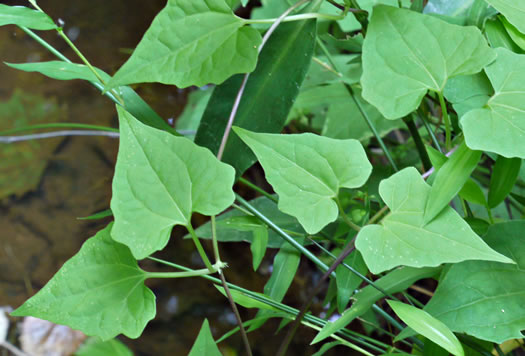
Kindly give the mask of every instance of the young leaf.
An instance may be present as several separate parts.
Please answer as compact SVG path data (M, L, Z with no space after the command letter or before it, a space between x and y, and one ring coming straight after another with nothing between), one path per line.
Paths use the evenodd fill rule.
M253 230L253 240L250 247L252 253L253 267L254 271L256 271L260 264L266 252L268 241L268 228L265 226L261 226L261 227Z
M525 241L525 221L511 221L491 226L484 238L487 243L497 251L515 259L516 265L505 264L483 261L468 261L453 265L440 282L434 296L424 309L443 322L452 330L456 332L466 333L475 337L500 344L506 340L523 338L521 330L525 329L525 308L523 302L525 295L525 252L523 248Z
M244 20L234 15L227 0L200 1L188 0L169 0L166 6L156 17L132 55L107 84L106 88L109 89L126 84L148 82L157 82L176 85L181 88L193 85L200 86L211 83L219 84L234 74L254 71L257 60L257 48L260 44L261 37L258 31L245 25Z
M417 308L397 301L389 300L387 302L399 318L415 331L429 339L454 355L459 356L464 356L464 351L460 342L447 326L423 310Z
M459 192L468 179L480 160L482 152L470 150L463 142L446 162L438 171L425 206L425 211L423 223L426 224L436 217L450 202Z
M522 50L525 50L525 34L519 32L517 28L510 23L505 17L501 17L499 18L508 34L516 45Z
M423 221L424 209L431 190L414 167L408 167L380 183L379 190L381 196L392 212L383 219L381 225L368 225L361 229L357 236L356 247L362 254L367 265L372 273L377 274L400 265L418 267L431 266L473 259L497 261L507 263L513 263L513 261L491 249L472 231L467 223L450 207L445 207L436 218L426 225Z
M236 290L231 289L230 293L234 301L245 308L253 308L269 310L274 311L278 311L277 309L269 305L244 294L243 292ZM214 285L219 291L222 294L227 298L227 295L222 286Z
M400 118L415 110L419 105L424 95L429 91L442 92L448 79L455 76L475 73L494 60L496 55L488 46L480 31L473 27L460 27L449 24L434 17L413 12L408 10L385 6L376 6L374 10L363 46L363 74L361 82L363 86L363 97L379 109L386 118L391 119Z
M520 32L525 33L525 3L520 1L512 0L486 0L489 4L495 8L505 16L509 22L515 26Z
M201 329L195 342L188 356L222 356L222 355L215 342L209 326L208 320L206 318L202 325Z
M106 341L102 341L96 338L90 338L75 352L75 356L100 356L104 355L119 356L133 356L133 352L125 345L117 339L113 339Z
M469 178L465 183L461 189L458 194L459 196L467 201L484 206L487 206L487 201L483 192L481 188L473 179Z
M279 210L296 217L307 232L311 234L318 232L328 224L336 220L338 215L338 207L334 200L338 195L340 188L356 188L362 186L367 180L371 172L372 167L361 144L355 140L336 140L308 133L295 135L264 134L251 132L234 126L234 131L254 152L263 167L268 181L279 196Z
M116 220L111 233L114 239L129 246L136 259L141 259L162 248L167 244L173 225L189 225L192 212L198 212L205 215L213 215L221 212L234 202L234 194L232 189L235 172L232 167L218 161L207 149L199 147L188 139L174 136L141 123L123 109L118 106L121 138L113 182L113 195L110 206Z
M341 317L334 322L328 322L312 341L312 344L319 342L345 327L353 320L367 312L376 301L384 297L384 294L373 286L369 285L364 288L354 296L354 302L351 307L344 312ZM387 274L374 282L378 286L388 293L396 293L404 290L420 279L428 278L440 272L440 268L417 268L401 267Z
M499 156L496 161L495 165L493 166L493 170L490 181L488 200L488 204L490 208L494 208L502 202L511 191L515 183L521 168L522 160L518 158L507 158Z
M515 54L504 48L496 48L498 56L496 61L484 69L495 91L485 107L469 111L461 120L467 146L472 149L493 152L508 158L514 157L525 158L525 119L525 92L523 83L525 82L525 56Z
M256 70L251 74L247 84L235 118L235 124L240 127L257 132L280 133L310 65L315 43L316 29L316 20L308 20L281 24L268 40L261 53ZM216 88L208 104L195 139L195 143L210 149L213 153L217 153L238 91L242 82L242 76L235 76ZM230 135L224 151L223 161L234 166L238 177L257 160L249 148L236 135Z
M138 267L137 262L127 247L110 238L111 224L84 243L79 252L64 264L51 280L35 295L11 314L17 316L32 316L68 326L81 331L91 336L98 336L104 340L108 340L121 333L131 338L139 337L146 325L155 315L155 295L143 284L148 275Z
M0 26L12 24L15 25L27 27L36 30L52 30L57 28L56 24L53 21L48 15L42 12L21 6L11 6L0 4Z
M76 79L99 82L97 78L89 68L85 65L74 63L70 63L62 61L50 61L46 62L22 63L18 64L10 63L4 63L9 66L16 69L28 72L38 72L53 79L62 80L72 80ZM95 68L98 74L105 80L109 80L110 76L103 71L97 68Z
M363 280L343 265L339 265L336 269L337 299L338 312L343 312L356 288L358 288L360 284ZM366 265L359 251L355 250L344 259L344 263L352 267L363 275L366 275L368 270Z

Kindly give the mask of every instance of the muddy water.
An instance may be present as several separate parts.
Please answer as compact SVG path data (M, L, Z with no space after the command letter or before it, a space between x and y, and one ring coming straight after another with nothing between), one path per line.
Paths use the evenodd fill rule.
M82 221L75 219L108 208L111 195L111 183L118 144L117 140L103 137L71 137L54 141L54 152L47 157L45 169L37 187L20 196L5 198L0 201L0 305L18 306L45 284L64 262L74 254L85 240L103 227L108 221ZM127 58L128 49L135 46L155 15L164 6L165 1L122 0L118 1L85 0L72 2L56 0L40 0L38 4L53 17L65 21L66 32L92 63L112 74ZM233 315L224 299L208 282L198 279L147 281L157 296L157 318L150 323L140 340L121 339L139 355L187 355L204 317L209 319L216 338L234 326ZM111 102L86 83L53 81L37 74L25 73L0 65L0 101L6 101L13 95L15 88L57 103L66 113L65 121L111 126L116 127L116 114ZM53 56L16 27L0 27L0 61L19 62L54 60ZM259 292L268 276L251 272L249 248L237 245L227 245L222 248L223 259L231 264L227 276L231 282ZM154 85L144 85L135 89L164 118L176 117L180 113L185 102L186 92L173 87ZM158 257L200 269L199 259L190 243L181 240L182 229L175 229L171 242ZM284 334L273 336L276 324L270 324L249 336L256 355L273 355ZM311 355L315 349L306 346L313 337L313 332L306 330L298 334L289 355ZM297 306L311 283L310 276L297 279L294 289L300 292L286 299L289 304ZM72 52L52 31L39 33L70 59L76 60ZM236 335L220 345L224 355L240 355L240 338ZM162 267L150 261L141 265L148 270L162 270ZM254 312L244 310L242 315L245 320L254 316ZM26 5L25 1L2 1L2 3Z

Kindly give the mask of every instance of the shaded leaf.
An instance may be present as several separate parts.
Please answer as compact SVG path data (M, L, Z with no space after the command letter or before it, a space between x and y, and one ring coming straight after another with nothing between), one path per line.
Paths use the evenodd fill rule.
M252 254L252 263L254 271L257 270L265 254L268 242L268 229L265 225L261 227L253 230L253 240L250 247Z
M483 192L481 188L474 180L469 178L459 192L459 196L464 199L470 202L484 206L487 206L487 201Z
M377 6L372 16L363 48L363 76L361 81L363 86L363 97L375 106L388 119L400 118L413 111L418 107L424 95L429 91L442 92L448 79L455 76L475 73L494 60L495 56L478 29L473 27L460 27L449 24L434 17L420 14L407 10L384 6Z
M86 217L82 217L76 218L79 220L95 220L104 218L108 217L113 216L111 209L107 209L105 210L104 210Z
M222 355L215 342L209 326L208 320L206 318L203 323L197 338L194 343L190 352L187 356L222 356Z
M525 50L525 34L522 33L514 26L504 17L500 17L501 22L502 22L505 29L511 38L514 42L521 50Z
M217 215L234 202L234 194L232 190L234 175L233 169L227 165L218 161L207 149L197 146L187 138L174 136L142 124L118 106L121 138L113 182L113 196L111 202L111 209L116 220L111 233L114 239L129 246L136 259L141 259L162 248L167 244L173 225L189 225L192 212L198 212L205 215Z
M28 72L38 72L53 79L62 80L72 80L76 79L99 82L98 78L94 74L86 65L74 63L70 63L63 61L50 61L46 62L22 63L17 64L13 63L4 63L12 68ZM97 68L95 68L98 74L106 81L110 79L110 76L103 71Z
M443 322L453 331L466 333L481 339L493 342L500 343L510 339L523 337L521 330L525 329L525 307L523 303L525 296L525 251L523 247L525 240L523 232L525 228L525 220L508 222L492 225L483 239L497 251L516 260L516 265L482 261L468 261L452 265L448 271L441 280L433 297L424 309Z
M524 53L514 42L509 35L501 21L498 19L493 20L488 20L485 25L485 33L489 43L494 48L502 47L510 50L516 53Z
M490 208L493 208L500 204L507 196L511 191L515 183L521 168L522 160L518 158L507 158L499 156L497 159L492 172L489 189L488 200L488 204Z
M525 3L520 1L512 0L486 0L489 4L495 8L505 16L509 22L517 28L520 32L525 33Z
M357 289L362 281L362 279L343 265L339 265L336 269L337 300L338 311L343 312L355 290ZM363 275L366 275L368 271L367 267L359 251L355 250L345 258L343 262L356 270Z
M279 210L296 217L308 233L317 233L324 227L338 218L338 207L334 200L338 195L340 188L356 188L362 186L367 180L371 172L372 167L361 144L355 140L336 140L308 133L295 135L264 134L251 132L234 126L234 131L255 153L264 169L268 181L279 196Z
M523 143L525 139L525 90L523 84L525 80L525 56L512 53L508 49L500 48L496 49L498 56L496 61L484 69L495 91L485 107L472 110L462 117L461 122L467 146L472 149L493 152L505 157L516 157L525 158L525 147Z
M476 74L467 76L460 76L452 78L448 81L444 89L444 95L448 102L452 103L453 107L459 118L460 118L470 110L482 107L487 103L494 91L484 71Z
M420 175L415 168L409 167L382 181L379 187L379 193L392 212L382 220L381 225L368 225L361 229L357 236L356 247L362 254L365 261L371 272L375 274L388 270L396 266L403 265L416 267L435 266L445 263L458 262L471 259L491 260L507 263L514 263L510 259L492 250L472 231L467 223L450 207L445 207L437 217L429 223L425 225L423 221L424 208L430 193L430 188Z
M399 318L415 331L429 339L454 355L463 356L464 352L461 343L445 324L433 317L425 311L409 305L397 301L389 300L387 302Z
M104 340L108 340L121 333L131 338L139 337L146 325L155 315L155 296L143 283L148 274L139 268L135 259L127 247L114 241L110 236L111 224L84 243L79 252L65 263L55 275L40 291L11 314L17 316L32 316L68 326L81 331L91 336L98 336Z
M119 356L133 356L133 352L125 345L117 339L113 339L106 341L102 341L96 338L90 338L76 351L75 356L100 356L104 355Z
M252 308L262 309L274 311L278 311L277 309L267 304L252 298L251 296L246 295L242 292L237 290L231 289L230 293L233 299L237 304L249 309ZM222 286L215 285L221 294L227 297L227 295ZM261 296L264 297L266 296Z
M188 95L188 100L181 115L176 120L175 127L178 131L183 130L195 133L188 135L185 137L194 138L200 123L202 117L214 89L213 87L208 87L205 89L201 89L193 91Z
M268 40L261 53L256 70L251 74L246 86L243 98L240 102L234 125L257 132L277 133L281 131L311 62L315 42L316 24L314 20L281 24ZM214 154L218 152L220 145L234 101L242 81L242 76L235 76L215 89L203 117L195 139L196 144L209 148ZM223 161L234 166L238 177L257 160L249 148L236 135L230 135L223 156Z
M52 30L57 28L52 19L45 13L22 6L11 6L0 4L0 26L12 24L15 25L27 27L36 30Z
M106 88L110 89L125 84L149 82L157 82L176 85L181 88L193 85L200 86L211 83L219 84L234 74L254 71L257 60L257 48L260 44L261 37L258 31L245 25L244 20L234 15L228 2L224 0L201 1L185 0L169 0L165 8L158 14L131 56L107 84Z

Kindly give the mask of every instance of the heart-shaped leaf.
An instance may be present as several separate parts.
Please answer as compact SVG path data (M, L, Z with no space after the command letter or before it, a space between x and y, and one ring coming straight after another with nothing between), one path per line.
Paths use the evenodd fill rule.
M497 60L486 68L485 71L495 91L485 107L470 111L462 117L461 121L467 145L472 149L494 152L508 158L514 157L525 158L525 119L525 89L524 85L525 79L525 55L515 54L504 48L497 48L496 51L498 55Z
M7 25L15 25L27 27L36 30L52 30L57 28L56 24L53 21L48 15L40 11L21 6L11 6L0 4L0 26Z
M281 211L296 217L308 233L317 233L328 224L336 220L338 215L338 208L334 198L338 197L339 188L356 188L362 186L367 180L371 172L372 167L361 144L356 140L336 140L308 133L295 135L288 135L256 133L235 127L235 132L253 151L263 167L268 181L279 196L279 202L278 206Z
M419 105L424 95L429 91L442 92L448 79L455 76L475 73L494 60L496 55L488 46L480 31L473 27L462 27L449 24L432 16L424 15L408 10L385 6L376 6L374 10L363 46L363 75L361 80L363 87L363 97L379 109L386 118L391 119L400 118L415 110Z
M523 302L525 298L525 252L523 248L525 241L525 220L501 223L491 226L484 238L487 243L497 251L514 259L518 264L514 265L483 261L468 261L452 265L442 278L433 297L424 309L443 322L453 331L466 333L481 339L490 341L498 344L511 339L519 339L523 337L521 330L525 329L525 306Z
M146 325L155 315L155 295L143 283L148 274L139 268L135 259L127 247L114 241L110 236L111 224L86 241L78 253L65 263L55 275L40 291L11 314L17 316L32 316L68 326L81 331L91 336L98 336L104 340L108 340L121 333L131 338L139 337Z
M182 88L193 85L200 86L211 83L219 84L234 74L254 71L257 59L257 48L262 40L258 31L245 25L245 21L233 14L230 3L225 0L196 1L192 0L169 0L166 6L156 17L132 55L107 84L107 90L125 84L148 82L157 82L175 85Z
M192 212L198 212L205 215L217 215L233 203L234 195L232 188L234 180L234 169L216 159L209 150L198 146L185 137L178 137L142 124L132 116L118 106L121 138L113 182L113 197L110 205L116 220L111 233L114 239L129 246L136 259L141 259L162 248L167 244L173 226L178 225L188 226Z
M520 32L525 33L525 3L521 1L511 0L486 0L486 1L504 15L510 23L514 25Z
M361 252L366 263L372 273L377 274L400 265L417 267L430 266L437 266L443 263L458 262L473 259L488 260L514 264L512 260L494 251L488 246L474 233L466 222L450 207L445 207L440 214L429 223L425 225L423 221L425 206L431 189L414 167L409 167L382 181L379 187L380 195L391 210L390 214L382 220L382 225L368 225L361 229L356 239L356 248Z

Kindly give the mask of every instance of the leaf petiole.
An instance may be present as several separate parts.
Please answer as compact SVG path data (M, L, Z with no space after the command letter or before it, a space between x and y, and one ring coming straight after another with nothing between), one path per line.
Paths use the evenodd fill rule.
M210 273L214 273L217 271L213 266L208 258L204 249L191 224L190 222L186 227L191 236L194 243L205 265L209 271Z
M145 279L154 278L180 278L195 277L212 274L219 271L223 268L227 267L227 264L223 262L219 262L211 266L213 270L212 272L207 268L203 269L193 270L181 272L146 272Z
M322 19L333 20L335 21L344 19L344 13L340 15L333 15L318 13L303 13L305 14L300 14L288 16L283 19L282 22L286 22L299 21L309 19ZM278 19L273 18L271 19L245 19L244 22L246 24L272 24Z
M439 101L441 106L442 112L442 117L445 124L445 147L448 152L451 148L451 125L450 118L449 118L446 105L442 92L438 92Z

